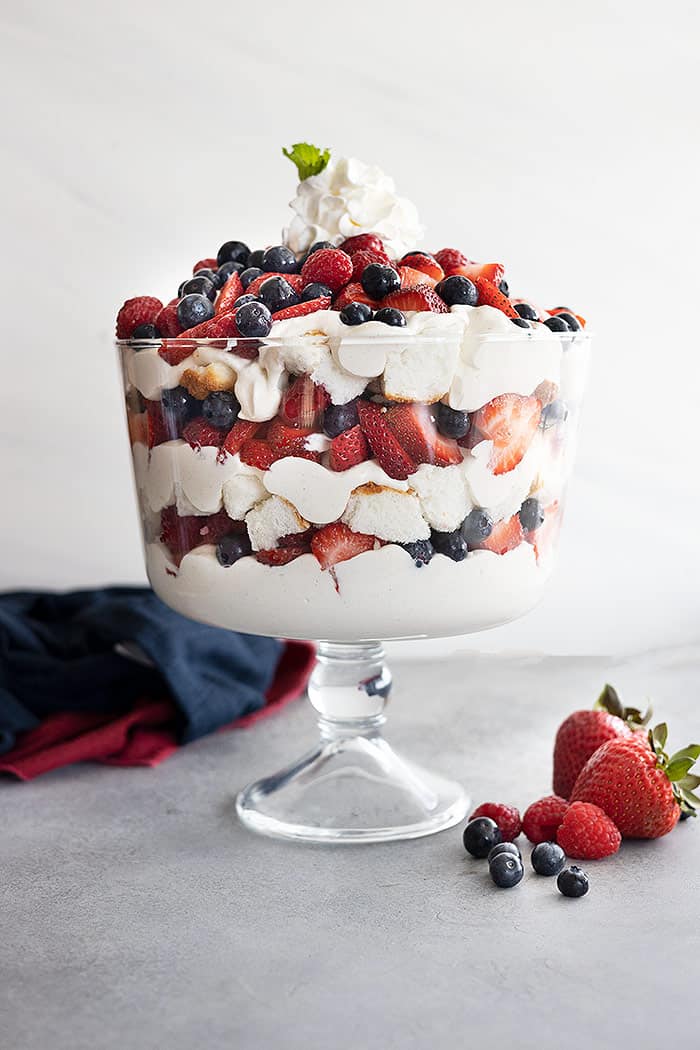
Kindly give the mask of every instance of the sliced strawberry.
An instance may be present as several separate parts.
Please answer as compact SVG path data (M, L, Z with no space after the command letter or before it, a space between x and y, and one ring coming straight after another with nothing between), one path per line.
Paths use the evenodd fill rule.
M204 446L211 447L220 447L225 437L225 432L214 427L203 418L199 417L190 421L184 428L182 434L183 437L195 450Z
M462 454L455 440L447 438L440 434L433 420L429 406L420 403L399 404L389 410L387 416L389 425L404 448L416 464L431 464L441 466L460 464L463 460Z
M156 317L154 322L163 337L174 338L182 332L182 327L178 318L177 307L179 300L175 299L162 308Z
M449 313L447 306L437 293L423 284L415 287L403 289L391 293L382 300L382 306L394 307L404 311L428 311L438 313Z
M391 261L385 253L364 249L354 252L351 257L353 269L352 276L352 281L360 281L364 269L371 264L390 265Z
M269 469L276 460L281 456L271 447L267 441L256 438L252 438L244 442L240 451L240 457L243 462L263 470Z
M339 249L320 249L308 256L302 268L301 275L305 283L319 282L330 288L333 292L337 292L353 278L353 264L349 254Z
M303 375L296 378L289 386L283 398L280 413L283 420L293 426L304 428L313 428L318 421L322 412L329 404L330 400L326 390L321 386L315 385L309 375Z
M523 541L524 535L519 516L517 514L509 519L505 519L495 524L491 533L486 539L474 545L476 549L489 550L497 554L502 555L515 548Z
M202 259L195 263L192 270L193 274L202 269L209 269L215 271L218 269L218 259L211 257Z
M433 288L436 282L427 274L407 266L400 265L398 271L401 281L401 289L408 289L416 287L424 287Z
M221 290L217 298L215 308L215 315L224 314L230 312L233 308L235 301L242 295L244 291L240 277L238 273L234 271L228 279Z
M275 418L270 424L266 439L275 451L282 456L305 456L309 451L306 447L306 439L314 432L313 428L304 428L289 426L281 418Z
M222 446L223 450L231 455L235 455L239 453L245 442L251 439L259 429L260 423L243 420L238 420L227 434Z
M402 446L389 425L386 410L373 403L360 400L357 404L360 423L363 432L378 463L391 478L404 480L415 471L416 465Z
M458 267L470 264L470 260L459 250L452 248L445 248L435 253L435 258L443 270L446 276L449 276L456 272Z
M282 277L292 287L297 294L300 294L305 286L309 282L304 280L300 274L283 273L279 274L275 273L264 273L255 278L248 286L245 293L257 296L263 283L271 277Z
M155 324L157 318L163 309L163 304L158 298L147 296L140 296L126 301L119 310L116 322L116 335L118 339L129 339L136 327L142 324Z
M478 290L478 305L482 306L487 305L500 310L511 318L518 318L519 316L517 312L508 299L490 279L481 276L477 276L472 279Z
M334 522L317 531L311 541L311 550L324 571L341 562L347 560L359 554L374 548L375 542L375 537L360 533L353 532L348 526L341 522Z
M178 435L172 424L162 411L161 401L146 400L147 440L148 447L152 448L167 441L177 438Z
M344 471L370 458L371 454L369 445L361 427L358 425L348 430L343 432L332 440L329 455L329 466L332 471Z
M504 266L500 263L488 263L484 264L469 262L458 267L452 269L451 275L455 274L467 277L474 282L479 278L489 281L497 287L504 278Z
M270 566L279 566L287 564L299 557L305 553L309 553L309 548L297 547L288 547L269 550L257 551L255 555L258 562Z
M535 397L516 394L504 394L495 398L476 413L472 427L487 439L493 441L493 450L489 465L495 475L509 472L520 462L531 443L539 423L542 409L540 401Z
M179 341L184 340L210 338L233 338L239 335L235 320L235 311L219 314L196 326L183 332L175 338Z
M202 516L190 515L180 516L175 506L169 506L161 511L161 539L178 561L188 552L198 546L205 544L217 543L224 536L232 532L242 530L242 523L232 521L223 509L214 515Z
M282 309L272 314L272 320L276 321L310 314L320 310L326 310L330 309L332 301L330 297L321 297L319 298L299 303L293 306Z
M356 302L364 303L369 306L374 310L379 309L382 304L377 301L372 299L367 295L359 282L352 282L345 286L333 302L333 310L340 311L349 303Z
M443 268L433 257L418 252L403 256L401 261L401 265L421 272L427 275L436 283L443 279L445 275Z
M356 252L362 250L367 250L386 254L386 249L379 235L372 233L366 233L350 237L343 241L339 247L346 253L351 255Z
M183 342L175 337L175 340L169 342L164 341L158 350L159 355L169 364L174 366L178 365L193 353L194 346L189 342Z

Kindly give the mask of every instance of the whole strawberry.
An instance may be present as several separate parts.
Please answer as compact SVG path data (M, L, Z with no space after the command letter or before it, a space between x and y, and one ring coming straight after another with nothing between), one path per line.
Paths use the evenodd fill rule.
M571 802L582 801L598 806L609 816L624 837L651 839L667 834L674 828L683 810L693 813L700 800L693 792L700 783L700 778L691 774L690 769L700 754L700 745L692 745L670 756L664 750L668 728L662 723L649 733L649 747L637 736L613 739L603 744L590 758L579 775L572 791Z
M594 752L604 743L611 739L632 737L634 729L642 728L650 716L650 711L643 715L636 708L624 708L616 691L611 685L606 685L592 710L582 710L574 712L560 726L555 739L553 769L553 789L556 795L566 798L570 797L575 781L583 767Z

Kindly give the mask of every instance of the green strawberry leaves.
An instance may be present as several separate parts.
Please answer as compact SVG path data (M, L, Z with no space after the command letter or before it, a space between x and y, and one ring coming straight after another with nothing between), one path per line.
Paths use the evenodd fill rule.
M317 146L307 143L294 143L289 151L286 147L282 149L283 154L295 164L301 181L311 176L318 174L324 170L330 159L330 151L326 149L322 150Z
M648 724L653 712L650 704L644 713L640 709L623 705L618 692L612 685L606 683L601 693L594 704L594 709L604 710L611 714L624 720L632 728L640 727Z
M695 815L696 808L700 808L700 797L695 793L695 789L700 786L700 776L689 773L695 762L700 756L700 745L693 744L681 749L669 756L665 750L668 734L667 723L660 723L649 732L649 743L652 750L656 755L658 768L663 769L672 785L674 795L682 810L690 815Z

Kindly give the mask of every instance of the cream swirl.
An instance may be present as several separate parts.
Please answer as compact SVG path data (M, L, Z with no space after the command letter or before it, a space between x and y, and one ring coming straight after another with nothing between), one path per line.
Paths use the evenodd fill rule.
M375 165L368 165L354 158L331 160L323 171L302 181L298 186L297 195L290 205L295 214L288 229L284 230L284 240L297 254L306 251L314 241L327 240L335 244L350 236L373 232L381 236L388 251L398 257L414 248L424 232L415 205L407 199L397 195L393 179Z

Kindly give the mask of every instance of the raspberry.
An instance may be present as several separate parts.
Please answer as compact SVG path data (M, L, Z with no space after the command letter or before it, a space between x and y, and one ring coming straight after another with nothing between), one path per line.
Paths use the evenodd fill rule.
M470 821L477 817L483 816L491 818L498 826L502 836L503 841L511 842L519 835L522 829L520 813L516 807L503 804L486 802L477 807L469 818Z
M621 834L612 820L596 805L577 801L570 805L557 832L556 838L559 844L570 857L584 859L598 859L614 854L620 848Z
M353 281L359 281L364 270L368 266L374 263L382 265L390 265L390 258L383 252L378 252L365 249L359 251L355 251L352 256L352 263L353 267L352 278Z
M155 319L155 323L162 336L170 338L177 337L182 331L182 327L179 321L177 310L178 300L176 299L166 305L157 315Z
M445 248L435 253L435 258L444 271L447 276L457 268L468 264L469 260L461 251L451 248Z
M557 830L561 824L569 805L566 800L554 795L549 795L535 802L528 807L523 815L522 822L522 829L526 836L534 845L544 841L555 841Z
M386 254L386 249L379 235L372 233L365 233L348 238L340 244L340 249L350 255L361 250L368 250L381 253Z
M202 269L209 269L215 271L218 269L218 262L216 258L211 257L202 259L195 263L192 270L193 274Z
M338 292L342 287L350 281L353 275L353 264L349 255L338 249L320 249L308 257L302 268L301 275L305 284L316 282L324 284L334 292Z
M126 301L119 310L116 323L116 335L118 339L129 339L136 327L142 324L155 324L162 331L156 323L158 317L163 309L163 304L159 299L147 296L140 296Z

